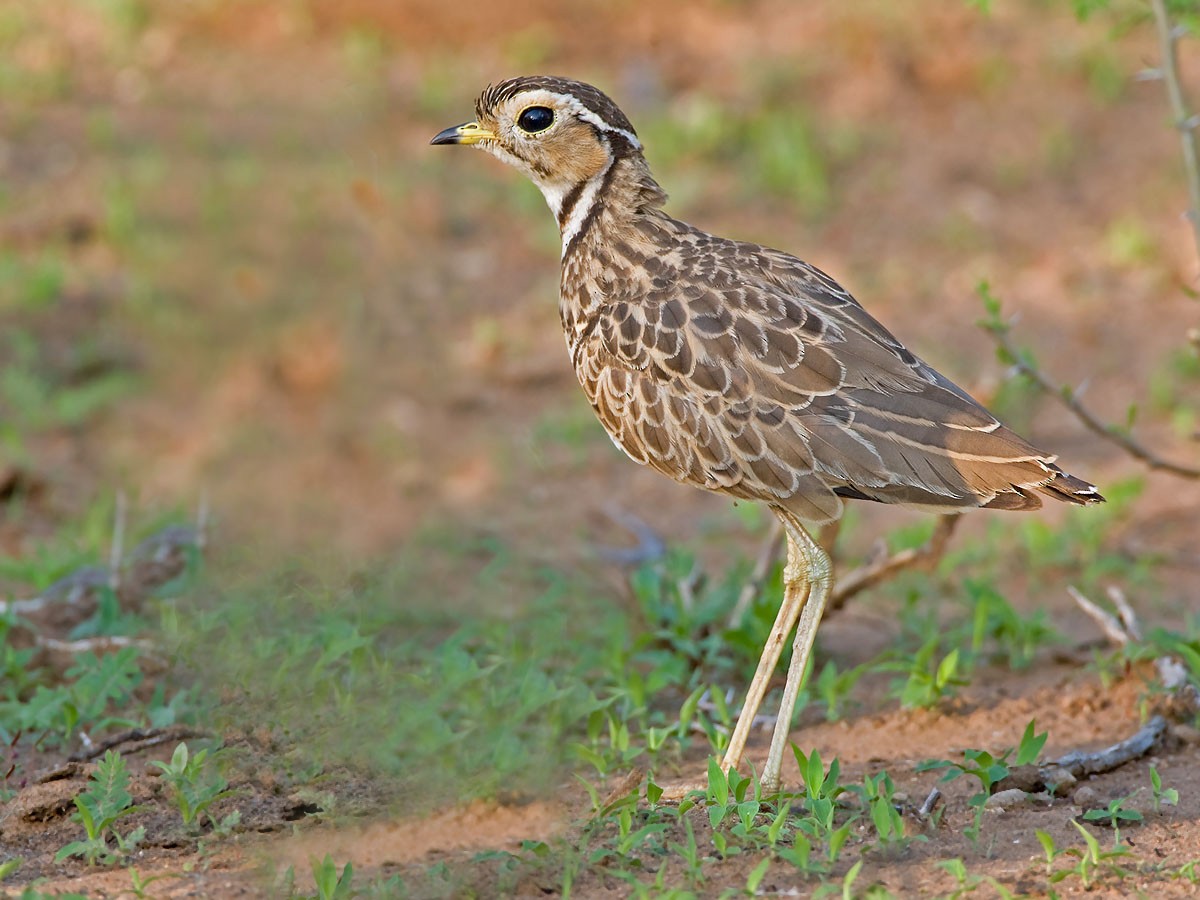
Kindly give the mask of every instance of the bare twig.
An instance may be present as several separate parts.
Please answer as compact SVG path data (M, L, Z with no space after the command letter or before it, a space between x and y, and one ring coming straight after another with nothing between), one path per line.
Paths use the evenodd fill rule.
M1063 756L1043 768L1047 780L1053 780L1054 772L1067 771L1076 779L1113 770L1146 754L1158 744L1166 733L1167 723L1163 716L1154 716L1150 721L1129 738L1098 751L1088 752L1074 751Z
M210 515L209 495L207 490L202 490L198 505L195 529L196 539L196 547L202 551L207 547L207 533Z
M1142 631L1137 616L1121 588L1115 585L1111 585L1106 589L1106 593L1116 608L1125 631L1131 641L1142 641Z
M1006 355L1015 369L1029 379L1043 392L1053 397L1073 414L1088 430L1119 447L1152 470L1160 470L1188 479L1200 479L1200 468L1195 467L1165 459L1141 444L1125 431L1104 422L1080 402L1075 391L1067 386L1058 384L1030 362L1027 356L1014 345L1009 335L1009 324L988 321L983 323L983 327Z
M604 512L610 520L634 536L638 542L635 547L629 548L600 545L595 548L596 553L604 559L615 564L629 566L637 566L663 557L666 552L666 545L663 539L645 522L637 516L620 508L614 504L609 504L604 507Z
M781 556L784 545L784 529L781 521L774 517L768 535L763 542L750 577L742 587L737 602L728 619L728 627L733 630L738 627L755 597L761 590L775 564Z
M133 729L113 736L76 753L69 757L69 762L77 763L97 758L111 749L128 744L136 744L123 750L123 755L129 755L174 740L211 737L212 733L186 726L177 725L165 728Z
M1119 647L1125 646L1130 640L1130 636L1117 618L1093 602L1073 586L1068 586L1067 590L1069 594L1082 611L1092 619L1100 628L1110 642Z
M1119 647L1142 640L1142 630L1135 612L1122 591L1114 585L1107 590L1107 594L1117 608L1120 620L1096 604L1072 586L1068 586L1068 592L1082 610L1097 623L1110 642ZM1200 710L1200 689L1192 682L1187 667L1172 655L1164 654L1153 661L1164 689L1172 699L1173 704L1165 708L1172 716L1193 715Z
M1196 116L1190 113L1180 77L1177 50L1182 30L1171 22L1166 0L1151 0L1162 59L1160 74L1165 86L1175 127L1179 132L1185 172L1187 179L1190 205L1187 214L1193 233L1198 255L1200 255L1200 154L1198 154L1195 130L1198 124Z
M124 539L127 515L127 501L124 491L118 491L116 495L113 535L110 551L109 564L109 571L110 575L109 584L113 591L119 590L120 582L120 566L124 550Z
M864 590L908 568L931 568L942 558L961 517L956 514L940 516L931 536L925 544L889 555L885 552L875 555L861 566L837 579L827 607L827 613L842 608L849 599Z
M939 788L935 786L918 809L917 814L922 817L927 817L931 815L942 797L942 793Z
M73 655L86 652L104 651L132 647L151 652L157 649L152 641L117 635L96 637L71 641L66 641L34 635L36 645L50 651L66 653Z
M694 561L692 566L688 573L677 581L676 586L680 599L681 605L686 612L690 614L696 607L696 591L702 587L705 579L704 573L698 562Z

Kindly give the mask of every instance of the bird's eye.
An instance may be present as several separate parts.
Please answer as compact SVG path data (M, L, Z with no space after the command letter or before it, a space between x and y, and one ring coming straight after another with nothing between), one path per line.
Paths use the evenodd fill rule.
M543 106L531 106L522 111L517 120L518 127L523 131L529 134L535 134L546 130L554 123L554 114L552 110Z

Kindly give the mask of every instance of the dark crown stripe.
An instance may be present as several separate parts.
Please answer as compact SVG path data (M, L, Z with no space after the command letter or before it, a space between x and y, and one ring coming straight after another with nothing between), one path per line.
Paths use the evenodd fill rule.
M626 116L607 95L590 85L570 79L554 76L522 76L488 86L481 94L476 104L477 115L483 117L498 105L525 91L542 90L574 98L599 119L610 133L628 132L636 137L636 132Z

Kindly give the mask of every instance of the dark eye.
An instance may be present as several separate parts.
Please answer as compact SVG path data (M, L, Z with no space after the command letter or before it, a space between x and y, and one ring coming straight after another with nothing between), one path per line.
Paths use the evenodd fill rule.
M554 114L551 109L541 106L531 106L521 112L517 120L517 126L527 133L532 134L541 132L549 128L554 123Z

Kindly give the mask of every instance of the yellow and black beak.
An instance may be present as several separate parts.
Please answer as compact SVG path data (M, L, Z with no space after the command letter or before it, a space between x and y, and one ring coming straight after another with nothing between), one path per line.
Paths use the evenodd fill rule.
M445 129L433 137L430 143L434 145L452 144L469 145L475 144L485 140L494 140L498 137L494 133L483 128L477 122L471 122Z

